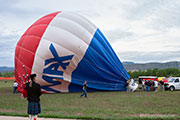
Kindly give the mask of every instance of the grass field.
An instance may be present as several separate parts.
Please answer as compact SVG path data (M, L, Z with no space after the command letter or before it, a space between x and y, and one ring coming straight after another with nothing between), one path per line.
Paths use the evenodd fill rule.
M88 97L87 99L79 97L81 93L72 93L50 94L43 94L41 97L41 103L42 113L39 115L42 117L68 118L91 119L97 119L101 120L108 119L115 119L113 120L124 119L130 120L139 119L156 119L161 120L165 119L170 120L176 120L180 119L180 91L176 91L172 92L168 91L160 92L154 93L156 92L150 92L138 91L133 93L125 92L92 92L88 93ZM4 81L0 81L0 115L26 116L27 116L27 100L22 98L19 93L17 94L12 94L13 88L13 81L7 81L7 83Z

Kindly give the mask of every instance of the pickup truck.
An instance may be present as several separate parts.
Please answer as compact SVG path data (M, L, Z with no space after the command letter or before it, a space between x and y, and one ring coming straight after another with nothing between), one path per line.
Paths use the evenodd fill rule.
M167 82L164 84L165 88L165 90L169 90L172 91L176 90L180 90L180 77L173 77L169 78L168 82Z

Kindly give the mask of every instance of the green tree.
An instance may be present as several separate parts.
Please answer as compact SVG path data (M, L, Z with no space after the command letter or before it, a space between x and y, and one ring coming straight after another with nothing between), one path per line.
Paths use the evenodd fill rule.
M131 77L134 78L138 78L138 76L153 76L164 77L175 76L173 77L179 76L180 78L180 70L176 68L171 68L163 69L159 69L155 68L157 69L149 69L145 71L138 71L130 72L132 71L128 72Z
M13 77L14 76L14 72L4 72L6 73L1 73L1 77Z

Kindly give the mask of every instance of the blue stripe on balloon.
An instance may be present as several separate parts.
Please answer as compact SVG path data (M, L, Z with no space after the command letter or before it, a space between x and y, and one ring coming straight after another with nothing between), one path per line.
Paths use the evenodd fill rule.
M49 48L49 49L51 52L53 56L53 58L46 59L45 62L45 66L46 66L43 71L42 79L43 79L48 83L50 84L46 85L45 85L41 87L43 89L50 92L50 91L53 92L61 92L50 87L54 86L62 84L61 83L61 82L54 80L57 79L64 80L63 75L64 71L58 70L58 69L60 66L65 70L70 63L69 60L71 60L74 55L71 55L59 57L59 56L54 46L53 45L52 43ZM52 77L55 76L57 77Z
M79 86L82 86L84 81L87 81L88 87L89 89L98 90L104 90L121 91L125 90L125 86L126 82L129 78L129 76L126 70L115 53L105 37L103 35L99 29L97 29L85 54L83 58L80 62L77 67L72 73L72 78L71 83L69 86L69 91L71 92L75 92L83 89ZM73 87L77 85L78 87Z

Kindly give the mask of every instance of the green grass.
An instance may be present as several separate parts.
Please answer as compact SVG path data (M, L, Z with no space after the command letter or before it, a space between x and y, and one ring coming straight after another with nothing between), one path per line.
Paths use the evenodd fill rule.
M176 91L172 92L168 91L162 92L148 92L138 91L133 93L125 92L88 92L88 99L82 98L79 97L81 93L72 93L50 94L43 94L41 97L41 104L42 112L39 117L67 118L88 119L97 119L101 120L108 119L113 119L115 120L120 119L131 120L146 119L146 120L155 119L162 120L160 119L173 120L180 119L180 91ZM27 116L27 100L22 98L20 94L13 94L13 81L7 81L7 83L0 81L0 115L26 116Z

